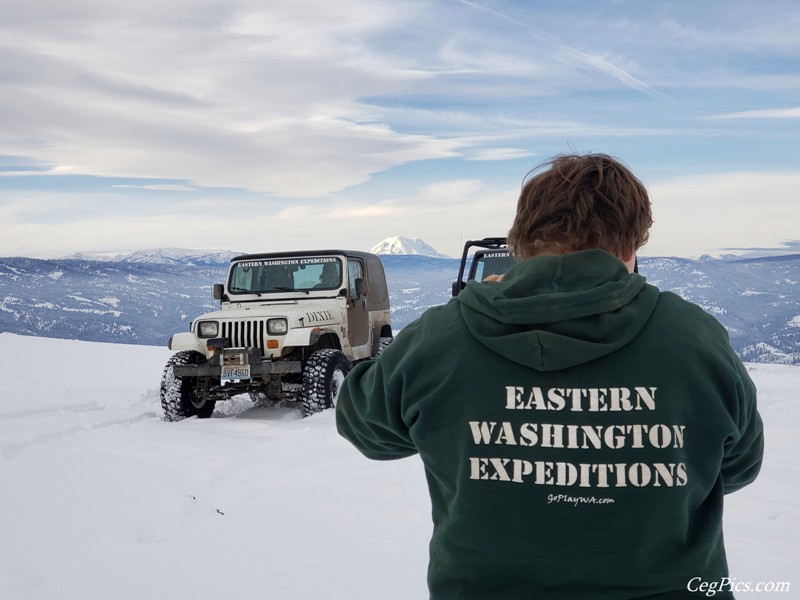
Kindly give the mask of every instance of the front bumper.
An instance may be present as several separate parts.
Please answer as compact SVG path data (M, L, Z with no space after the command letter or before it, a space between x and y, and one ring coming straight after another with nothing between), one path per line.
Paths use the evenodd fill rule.
M271 375L298 374L302 372L302 363L298 361L286 361L262 360L261 352L257 349L252 349L248 352L242 349L243 359L242 364L249 364L251 378L269 379ZM207 361L199 364L173 365L173 374L177 377L206 377L219 378L222 370L222 353L217 353Z

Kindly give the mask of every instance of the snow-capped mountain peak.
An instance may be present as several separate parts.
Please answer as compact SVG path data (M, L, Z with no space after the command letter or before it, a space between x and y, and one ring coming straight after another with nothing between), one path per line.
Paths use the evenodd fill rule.
M422 240L418 238L413 239L401 236L388 237L378 244L372 247L370 251L372 253L382 255L416 255L440 258L451 258L446 255L439 253L431 246Z

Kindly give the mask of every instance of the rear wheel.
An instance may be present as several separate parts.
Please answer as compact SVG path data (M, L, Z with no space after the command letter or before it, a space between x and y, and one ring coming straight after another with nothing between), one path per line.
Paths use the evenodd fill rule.
M182 351L176 353L169 359L163 372L160 390L160 398L166 421L178 421L188 417L209 418L213 412L216 402L217 401L198 394L198 377L179 377L174 375L172 367L177 365L198 364L204 361L205 357L198 352L190 351Z
M392 342L394 338L392 337L380 337L379 340L377 353L374 358L378 358L383 352Z
M308 416L325 409L335 407L338 396L345 378L350 369L350 365L345 355L341 351L333 349L323 349L315 352L310 356L303 371L303 388L302 399L304 416Z

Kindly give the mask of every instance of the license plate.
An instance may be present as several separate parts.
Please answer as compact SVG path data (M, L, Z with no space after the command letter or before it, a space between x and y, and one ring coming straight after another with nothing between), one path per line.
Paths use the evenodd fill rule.
M250 372L250 364L245 364L243 365L222 365L221 370L221 380L233 380L248 379L251 377Z

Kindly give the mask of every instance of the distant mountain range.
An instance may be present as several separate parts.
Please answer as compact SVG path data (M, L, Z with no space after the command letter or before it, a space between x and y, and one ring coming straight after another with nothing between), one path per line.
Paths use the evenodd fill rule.
M0 258L0 331L39 336L122 343L163 345L174 332L187 330L192 319L219 306L212 296L212 285L224 281L229 258L240 253L190 252L170 250L128 254L102 260L75 257L62 259ZM674 291L717 317L729 330L733 346L745 361L800 363L800 255L751 259L718 259L640 258L640 272L661 289ZM451 284L457 276L459 260L418 255L382 255L389 285L393 325L397 331L421 315L429 307L445 303L451 299Z
M238 256L245 253L239 252L208 250L191 250L176 248L162 248L136 251L127 253L121 252L80 252L64 257L64 260L76 260L106 262L114 262L177 265L227 265L233 257Z

